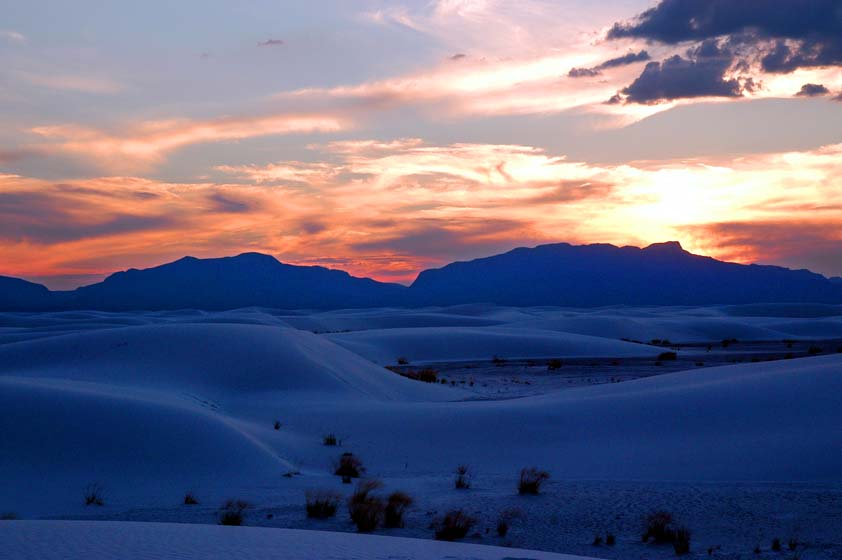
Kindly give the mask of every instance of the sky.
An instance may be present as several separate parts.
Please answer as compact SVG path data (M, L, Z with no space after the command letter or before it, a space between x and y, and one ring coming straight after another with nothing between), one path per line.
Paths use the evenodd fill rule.
M525 246L557 242L637 245L677 239L689 251L727 260L806 268L831 276L842 273L842 0L518 0L338 0L26 1L0 1L0 272L64 289L95 282L113 271L153 266L185 256L214 257L259 250L292 264L322 265L385 281L410 283L420 270Z

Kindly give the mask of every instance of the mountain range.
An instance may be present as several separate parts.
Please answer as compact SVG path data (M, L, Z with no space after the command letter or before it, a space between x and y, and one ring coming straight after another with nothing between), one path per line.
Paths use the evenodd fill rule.
M288 309L330 309L393 306L414 307L476 303L493 303L503 305L593 307L607 305L685 305L775 303L842 303L842 282L809 271L770 266L731 263L689 253L674 241L641 248L597 244L576 246L565 243L543 245L532 248L519 248L501 254L423 271L410 287L381 282L322 267L289 265L265 254L247 253L232 257L201 259L189 257L148 269L117 272L103 281L71 291L51 291L42 285L0 275L0 311L25 311L85 309L113 311L187 309L218 310L254 306Z

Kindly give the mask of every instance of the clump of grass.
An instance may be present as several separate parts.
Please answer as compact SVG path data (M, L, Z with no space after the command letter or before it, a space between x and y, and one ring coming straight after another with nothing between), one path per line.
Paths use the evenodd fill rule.
M535 467L521 469L518 487L518 493L522 495L536 495L540 493L540 489L542 485L550 476L547 471L540 470Z
M405 357L400 357L397 359L397 363L400 365L407 365L409 364L409 360Z
M502 538L507 535L513 520L522 516L522 511L517 508L509 508L499 513L496 529L498 536Z
M333 433L327 433L322 438L322 442L324 446L336 446L340 443L338 437Z
M403 492L397 491L388 496L384 512L384 526L388 528L402 528L404 525L404 515L407 509L412 505L413 501L412 497Z
M468 465L459 465L456 469L456 477L454 483L455 489L470 489L471 483L473 476L471 469Z
M446 513L444 517L438 520L435 524L435 540L452 541L464 538L477 521L474 518L466 514L460 508Z
M778 552L782 550L781 542L779 538L774 538L771 545L771 550Z
M506 364L507 360L503 358L496 355L495 354L492 358L492 362L495 366L500 367Z
M560 359L552 359L548 361L547 365L547 369L550 370L558 370L562 368L563 364L562 360Z
M791 551L795 551L797 548L799 543L798 543L797 539L794 538L790 538L788 542L788 550Z
M307 518L326 519L334 516L340 503L341 497L338 493L328 490L306 490L305 495Z
M358 478L366 471L360 459L353 455L353 453L345 452L340 457L335 468L334 473L342 478L343 483L350 483L352 478Z
M651 539L658 543L665 543L672 542L674 534L673 517L671 513L663 510L659 510L651 513L645 518L645 531L642 538L643 542L647 542Z
M183 503L185 505L198 505L199 501L198 500L192 491L189 491L184 494Z
M811 355L817 355L823 353L823 348L822 348L818 346L813 345L808 348L808 354Z
M247 501L236 499L229 499L221 506L218 512L218 524L226 526L238 526L242 525L245 518L245 513L251 506Z
M371 494L375 490L381 487L382 483L377 480L368 480L358 484L356 490L349 499L348 505L350 517L352 521L356 526L358 532L364 533L373 531L378 527L381 522L385 507L382 499Z
M603 539L601 535L596 535L592 543L593 546L601 546L603 543Z
M91 483L84 488L83 493L84 502L86 506L93 505L100 506L104 506L104 493L103 489L99 483Z
M614 546L616 543L616 538L614 534L609 532L606 536L605 540L605 544L608 546Z
M431 368L423 368L416 373L416 379L423 382L430 383L436 383L438 378L438 372Z
M675 530L673 541L673 546L676 556L684 555L690 553L690 541L691 533L688 528L681 526Z
M668 352L663 352L658 355L657 360L662 362L665 361L677 361L677 353L672 351L666 351Z
M273 426L276 431L281 429L282 424L279 420L275 420L273 424Z
M13 512L0 512L0 521L6 521L17 520L18 518L17 514Z

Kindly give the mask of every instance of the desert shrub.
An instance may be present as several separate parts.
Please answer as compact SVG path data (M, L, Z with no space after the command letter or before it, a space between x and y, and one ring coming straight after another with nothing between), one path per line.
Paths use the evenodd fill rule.
M605 544L609 546L614 546L616 543L616 538L614 534L612 533L608 533L605 540Z
M306 490L305 495L307 518L326 519L334 516L337 510L341 497L338 493L327 490Z
M195 505L199 504L199 502L192 491L188 491L185 495L183 500L183 504L186 505Z
M412 505L413 499L407 494L403 492L397 491L388 496L384 514L384 526L388 528L400 528L404 526L404 514L408 507Z
M731 344L735 344L739 341L735 338L732 338L728 339L723 339L721 342L721 346L724 348L728 348Z
M592 543L593 546L599 546L603 544L603 539L601 535L596 535Z
M547 369L550 370L557 370L562 368L563 364L562 360L560 359L552 359L548 361L547 365Z
M673 543L674 550L676 555L684 555L690 553L690 541L691 533L686 527L682 526L677 528L674 532Z
M275 420L273 424L274 429L279 431L282 425L281 421Z
M657 360L660 361L673 361L677 360L677 352L667 351L669 352L663 352L658 355Z
M364 533L373 531L381 522L385 507L382 499L370 493L381 487L382 483L377 480L368 480L358 484L356 490L349 499L348 506L351 520L356 525L358 532Z
M499 367L504 365L508 362L503 358L496 355L495 355L492 358L492 362L494 365Z
M423 382L430 383L436 383L438 379L438 372L431 368L423 368L416 373L416 379Z
M101 506L104 505L104 493L100 483L91 483L84 488L83 493L84 502L86 506L93 505Z
M450 511L442 518L435 523L435 540L452 541L464 538L477 521L473 518L465 513L460 509Z
M837 346L836 353L842 353L842 345L838 347Z
M774 538L771 545L771 550L778 552L782 550L781 542L779 538Z
M540 470L535 467L521 469L518 487L519 494L523 495L527 494L532 495L536 495L540 493L540 489L542 485L550 476L548 472Z
M471 469L468 465L459 465L456 469L456 477L454 483L455 489L469 489L471 485L471 481L473 477Z
M513 520L522 516L522 510L515 508L512 508L501 511L498 517L496 530L499 537L505 537L510 529L510 525Z
M334 433L328 433L323 436L322 441L323 445L328 446L335 446L339 445L339 441L337 437Z
M397 363L400 365L407 365L409 364L409 360L405 357L400 357L397 359Z
M823 352L823 348L814 345L809 347L808 352L809 355L817 355L822 353Z
M249 503L243 500L228 499L219 509L218 514L218 524L228 526L238 526L242 525L245 517L245 511L251 507Z
M797 549L798 544L799 544L797 540L793 538L790 538L788 542L788 550L793 551Z
M17 514L13 512L0 512L0 521L4 521L17 520L18 518Z
M350 452L345 452L340 457L333 473L341 477L344 483L350 483L351 478L359 478L365 471L365 469L360 459L359 459Z
M651 539L658 543L665 543L672 542L675 532L672 514L666 511L661 510L650 513L645 520L645 530L642 541L646 542Z

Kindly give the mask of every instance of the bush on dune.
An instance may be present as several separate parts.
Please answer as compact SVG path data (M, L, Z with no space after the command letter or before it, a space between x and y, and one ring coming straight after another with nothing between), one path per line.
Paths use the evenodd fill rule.
M467 465L459 465L456 470L456 477L454 483L455 489L469 489L471 485L471 481L473 476L470 467Z
M86 506L93 505L101 506L104 505L104 494L103 489L99 483L92 483L87 485L83 491L84 502Z
M535 467L521 469L518 487L519 494L524 495L536 495L540 493L540 489L542 485L550 476L547 471L540 470Z
M657 544L672 544L676 555L683 555L689 553L691 532L687 527L675 525L672 513L662 510L650 513L645 520L645 531L643 535L643 542L648 542L651 540Z
M186 505L195 505L200 504L198 500L195 496L193 492L189 491L188 491L185 495L183 499L183 504Z
M435 540L452 541L458 540L465 537L470 529L475 525L476 520L465 513L460 509L450 511L442 518L435 523Z
M218 524L226 526L238 526L242 525L245 518L245 511L252 507L249 503L243 500L228 499L221 507L218 512Z
M336 435L332 433L323 435L322 442L324 446L336 446L340 444L340 442Z
M406 511L413 503L413 499L407 494L403 492L397 491L389 495L385 508L384 519L384 526L388 528L402 528L404 525L404 515Z
M371 532L377 528L381 523L385 507L382 499L371 494L375 490L383 486L379 480L369 480L358 483L356 490L349 499L348 505L350 518L357 528L357 531L362 533Z
M307 490L305 494L307 518L326 519L334 516L337 510L341 497L338 493L328 490Z
M352 478L359 478L365 471L365 469L360 459L359 459L350 452L345 452L340 457L334 469L334 473L342 478L343 483L350 483Z

